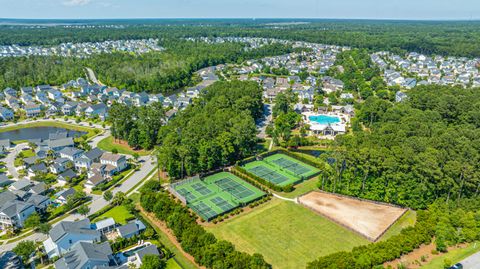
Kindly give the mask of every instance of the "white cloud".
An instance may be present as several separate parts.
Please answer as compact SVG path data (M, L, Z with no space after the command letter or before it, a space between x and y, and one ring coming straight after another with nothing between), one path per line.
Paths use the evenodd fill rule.
M68 0L63 2L63 5L68 6L83 6L88 4L92 1L90 0Z

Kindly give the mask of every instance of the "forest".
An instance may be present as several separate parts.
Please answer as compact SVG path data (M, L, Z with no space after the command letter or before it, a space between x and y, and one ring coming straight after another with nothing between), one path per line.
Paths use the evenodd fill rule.
M89 28L39 27L0 26L0 45L7 44L32 45L53 45L65 42L88 42L120 39L163 38L177 38L193 36L254 36L306 41L320 43L348 46L378 51L385 50L397 53L403 53L413 51L421 53L451 56L480 57L480 22L472 21L467 22L457 21L442 22L434 21L397 21L375 20L313 20L303 19L304 24L295 24L280 26L271 24L277 22L288 22L288 20L236 20L135 20L108 22L118 26L117 28ZM86 21L85 24L103 24L100 22L93 22Z
M155 103L145 106L137 107L116 103L111 106L107 120L112 124L110 129L113 137L120 140L127 141L129 146L135 149L141 148L151 150L155 144L156 145L160 128L165 121L165 112L161 103Z
M332 168L324 173L319 184L323 190L420 209L425 208L439 198L449 201L478 197L480 189L480 176L478 167L480 154L480 116L479 112L480 96L478 89L465 89L458 87L424 86L408 91L408 101L393 104L388 101L373 96L358 105L357 120L353 124L353 134L336 137L336 150L324 155L324 159L330 163Z
M0 58L0 88L12 87L18 89L25 86L32 86L44 84L60 85L78 77L85 77L84 67L89 67L95 72L98 79L104 84L121 89L126 88L131 91L138 92L145 91L153 93L161 93L168 94L183 87L193 85L193 73L202 68L228 62L241 62L247 59L258 58L271 55L284 54L292 51L290 47L277 44L268 45L254 50L244 50L245 44L236 43L209 44L202 42L195 42L176 39L161 40L161 45L168 49L164 52L154 52L138 55L119 52L108 54L97 54L85 59L69 57L45 56L15 57Z
M258 84L253 82L230 81L232 82L218 82L204 89L199 99L182 111L159 130L159 141L158 160L161 167L173 178L181 178L185 176L208 171L230 164L253 154L256 146L256 129L255 120L261 117L263 109L262 98L262 91Z

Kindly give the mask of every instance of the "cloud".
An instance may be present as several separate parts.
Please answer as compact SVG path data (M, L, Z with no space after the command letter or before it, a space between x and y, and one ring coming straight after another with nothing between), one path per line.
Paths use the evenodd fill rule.
M68 0L63 2L63 5L68 6L83 6L88 4L92 1L90 0Z

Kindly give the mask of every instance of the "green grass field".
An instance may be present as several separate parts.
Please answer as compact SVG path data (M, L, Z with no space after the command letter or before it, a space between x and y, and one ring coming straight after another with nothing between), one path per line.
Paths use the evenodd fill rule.
M197 179L186 180L177 184L174 184L173 187L178 193L186 199L189 206L201 217L205 220L211 220L217 216L253 201L263 197L265 193L230 173L225 172L221 172L207 177L203 180Z
M256 175L279 186L285 186L291 184L296 184L312 177L320 170L304 163L296 159L283 154L275 154L265 158L263 161L255 161L245 164L244 167L247 171Z
M103 214L99 216L91 222L94 222L105 219L111 217L114 219L116 223L125 224L127 223L127 220L133 218L134 216L129 212L127 210L124 206L116 206L111 209Z
M266 260L273 265L273 268L304 268L307 263L321 256L327 255L335 252L351 250L353 247L370 243L366 239L318 215L306 208L292 202L277 199L273 200L260 206L249 212L213 226L207 227L208 231L212 232L216 237L232 242L238 250L253 253L257 252L263 255Z
M97 146L102 150L106 151L111 152L115 149L119 152L117 153L132 155L135 153L139 154L140 156L144 156L148 155L152 152L151 151L139 150L135 150L131 149L128 145L125 144L115 143L113 138L114 137L110 136L105 138L100 141L99 142Z
M398 221L393 224L390 228L379 240L380 241L386 240L395 235L398 235L401 231L403 228L414 226L416 221L416 212L412 210L408 210Z

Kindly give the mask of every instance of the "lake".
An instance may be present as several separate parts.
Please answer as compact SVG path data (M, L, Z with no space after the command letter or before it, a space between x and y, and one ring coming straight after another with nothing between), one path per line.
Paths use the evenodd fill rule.
M79 137L88 133L84 132L55 127L32 127L30 128L24 128L16 130L8 131L4 132L0 132L0 140L6 139L10 139L12 141L24 140L43 139L41 140L49 139L50 134L62 133L67 132L69 137Z

